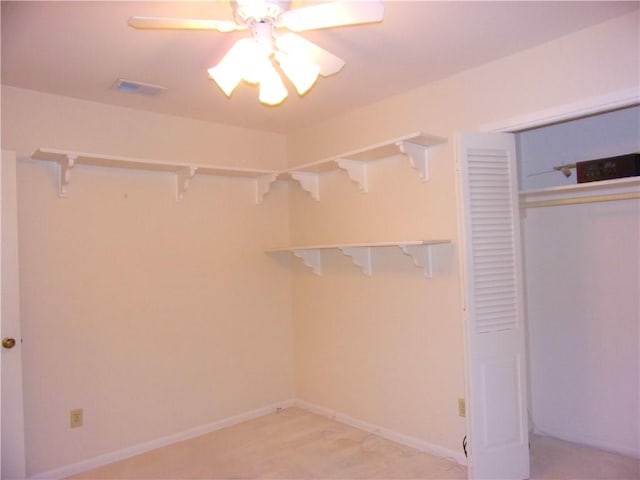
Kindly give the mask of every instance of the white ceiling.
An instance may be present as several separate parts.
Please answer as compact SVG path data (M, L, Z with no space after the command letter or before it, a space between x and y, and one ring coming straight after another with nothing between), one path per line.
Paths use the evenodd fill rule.
M259 103L257 87L241 84L229 99L208 77L206 70L218 62L235 41L247 32L221 33L214 31L141 31L127 27L127 18L132 15L232 19L231 9L227 1L188 2L6 1L2 0L2 84L111 104L263 130L286 133L300 127L326 120L335 115L556 38L637 9L640 2L552 2L479 2L385 1L385 18L382 23L307 32L302 35L346 61L346 66L336 75L320 79L308 94L300 98L289 85L290 96L280 106L268 107ZM168 87L166 92L153 98L116 91L112 87L118 77Z

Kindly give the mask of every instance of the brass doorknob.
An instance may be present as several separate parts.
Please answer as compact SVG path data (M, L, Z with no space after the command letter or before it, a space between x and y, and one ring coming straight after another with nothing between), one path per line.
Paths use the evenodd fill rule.
M6 337L2 339L2 347L6 349L11 349L16 345L16 341L14 338L10 337Z

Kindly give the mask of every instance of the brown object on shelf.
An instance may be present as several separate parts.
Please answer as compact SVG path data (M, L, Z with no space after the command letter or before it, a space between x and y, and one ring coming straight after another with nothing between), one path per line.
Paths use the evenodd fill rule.
M577 183L583 183L620 178L636 176L640 175L640 153L634 153L623 155L586 161L576 163Z

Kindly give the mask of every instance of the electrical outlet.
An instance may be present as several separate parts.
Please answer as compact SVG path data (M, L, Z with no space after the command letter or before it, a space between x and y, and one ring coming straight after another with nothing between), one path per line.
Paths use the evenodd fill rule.
M458 415L461 417L466 417L466 408L465 399L463 398L458 398Z
M83 424L83 410L81 409L74 409L70 411L70 427L73 428L81 427Z

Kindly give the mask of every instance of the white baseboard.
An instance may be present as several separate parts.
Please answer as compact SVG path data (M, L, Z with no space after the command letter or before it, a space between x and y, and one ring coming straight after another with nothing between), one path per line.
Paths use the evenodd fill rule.
M327 409L298 399L289 399L211 423L130 447L98 456L53 470L30 476L28 480L57 480L74 475L175 443L193 438L275 412L280 408L295 406L332 419L367 432L373 433L387 439L416 449L437 456L451 459L465 466L467 462L463 454L432 444L420 439L406 435L356 419L345 414Z
M367 432L373 433L379 436L397 443L408 446L432 455L453 460L462 465L467 465L467 459L462 452L458 452L436 445L430 443L418 438L399 433L389 429L365 422L342 413L325 408L302 400L296 399L294 405L319 415L324 416Z
M31 476L28 480L57 480L118 461L178 442L186 440L265 415L275 412L279 408L287 408L294 405L295 400L286 400L230 417L211 423L180 432L120 450L105 454L60 468Z

